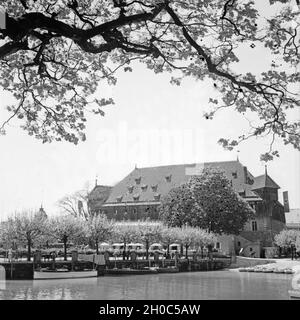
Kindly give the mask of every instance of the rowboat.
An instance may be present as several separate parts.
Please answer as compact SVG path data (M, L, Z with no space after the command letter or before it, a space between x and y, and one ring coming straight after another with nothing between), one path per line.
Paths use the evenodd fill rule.
M157 269L139 269L123 268L121 269L116 268L112 269L108 269L104 270L104 275L132 275L149 274L153 274L158 272Z
M63 269L62 270L48 271L34 271L34 280L38 280L63 279L67 279L84 278L97 277L97 270L79 271L70 271Z
M263 269L263 273L273 273L273 269Z
M179 268L177 267L160 267L158 268L157 269L158 273L177 273L179 272Z

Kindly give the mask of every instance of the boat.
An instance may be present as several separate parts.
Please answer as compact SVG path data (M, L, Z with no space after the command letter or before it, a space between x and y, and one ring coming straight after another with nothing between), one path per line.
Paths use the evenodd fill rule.
M287 269L284 270L284 273L287 274L293 274L294 273L292 269L287 268Z
M289 290L288 292L291 299L300 299L300 290Z
M279 269L276 269L272 272L275 273L280 273L280 274L284 273L284 269L277 268Z
M61 279L67 279L84 278L97 277L98 273L97 270L93 270L75 271L70 271L66 269L59 269L52 271L48 270L34 271L34 280L40 280Z
M273 273L273 269L263 269L263 271L261 272L268 273Z
M179 272L179 268L177 267L159 267L158 269L157 267L157 272L160 273L177 273Z
M105 269L104 271L104 275L131 275L150 274L157 274L158 272L156 268L139 269L123 268L121 269L115 268L111 269Z

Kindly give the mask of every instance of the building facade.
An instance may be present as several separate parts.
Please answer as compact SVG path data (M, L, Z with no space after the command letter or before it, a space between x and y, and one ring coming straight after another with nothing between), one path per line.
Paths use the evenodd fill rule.
M143 220L147 218L154 220L159 219L158 207L161 202L161 198L165 195L173 188L188 181L192 175L201 174L202 169L208 167L219 168L224 171L234 190L249 203L251 207L255 209L255 218L245 224L244 229L239 236L220 236L220 240L216 245L217 249L226 254L234 252L256 257L261 255L262 248L267 247L272 247L274 235L281 231L285 226L284 206L278 201L278 189L280 188L268 174L266 169L264 174L257 177L253 176L246 167L237 161L215 162L164 166L141 168L136 168L112 188L108 197L105 202L100 205L93 206L92 210L95 212L104 212L109 218L119 220Z
M296 209L291 209L287 212L285 213L286 223L286 228L290 230L296 230L300 231L300 208Z

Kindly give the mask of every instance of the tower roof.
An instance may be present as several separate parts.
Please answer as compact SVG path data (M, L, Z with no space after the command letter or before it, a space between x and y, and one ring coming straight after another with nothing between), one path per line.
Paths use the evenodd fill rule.
M262 189L263 188L267 188L280 189L280 187L266 172L265 174L258 176L254 178L254 182L252 186L252 190Z

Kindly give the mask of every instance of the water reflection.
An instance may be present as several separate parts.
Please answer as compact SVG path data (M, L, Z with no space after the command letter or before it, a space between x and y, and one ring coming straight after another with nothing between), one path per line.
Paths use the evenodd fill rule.
M47 299L53 300L60 299L89 299L96 300L115 299L119 300L128 299L210 299L288 299L288 291L291 287L292 275L278 274L248 273L241 273L234 271L215 271L213 272L202 272L171 274L104 277L85 279L78 279L22 281L6 281L6 289L0 291L0 299L42 300Z

